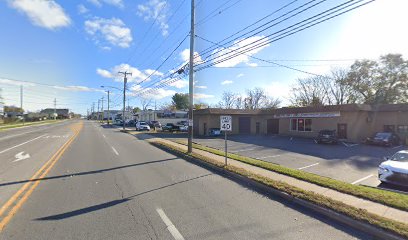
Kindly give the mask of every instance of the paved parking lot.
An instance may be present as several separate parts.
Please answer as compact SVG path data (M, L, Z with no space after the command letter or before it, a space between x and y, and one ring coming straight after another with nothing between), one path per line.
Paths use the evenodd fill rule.
M400 150L407 149L406 146L385 147L356 144L340 143L336 145L326 145L318 144L312 139L297 138L277 136L254 136L232 135L228 137L228 152L235 153L284 166L309 172L355 184L361 184L376 187L392 188L396 190L408 191L408 189L399 187L380 184L377 178L377 169L385 156L390 156ZM200 144L217 149L224 150L224 138L195 138L194 141ZM159 137L185 139L186 134L162 134L158 133Z

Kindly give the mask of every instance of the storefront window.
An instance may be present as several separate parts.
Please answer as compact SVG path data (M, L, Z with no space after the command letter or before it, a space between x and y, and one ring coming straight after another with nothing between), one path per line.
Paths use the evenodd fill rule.
M304 122L305 124L304 119L298 119L298 131L304 131L305 127Z
M305 119L301 118L299 119L291 119L291 131L299 131L303 132L304 131L308 131L308 132L312 131L312 119Z
M398 132L401 133L408 133L408 125L398 125Z
M291 130L293 131L297 131L297 119L291 119Z
M312 131L312 119L305 119L305 131Z

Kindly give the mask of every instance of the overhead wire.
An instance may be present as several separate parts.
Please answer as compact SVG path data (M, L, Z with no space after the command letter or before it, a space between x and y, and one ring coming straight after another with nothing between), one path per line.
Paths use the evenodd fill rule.
M252 51L256 49L267 45L271 43L279 40L294 34L326 21L331 19L363 6L376 0L372 0L359 5L348 9L335 15L331 15L350 6L346 6L313 20L310 20L340 6L344 4L341 4L336 7L318 14L312 17L308 18L290 26L266 36L236 49L229 49L228 48L229 52L219 55L212 59L213 62L204 66L205 67L212 66L231 59L244 53ZM271 39L267 39L271 36L281 32L285 32ZM204 68L202 67L195 70L198 71ZM221 60L215 61L213 60L221 58ZM358 3L364 0L360 0L356 2ZM197 65L202 65L206 63L197 64ZM226 49L222 49L220 52L224 51ZM287 31L285 30L292 28L294 28ZM223 57L226 55L230 55L231 56ZM302 24L300 26L296 26L296 25ZM308 22L304 24L300 23ZM350 2L354 0L348 1ZM323 20L319 20L323 18ZM258 43L254 45L254 43Z

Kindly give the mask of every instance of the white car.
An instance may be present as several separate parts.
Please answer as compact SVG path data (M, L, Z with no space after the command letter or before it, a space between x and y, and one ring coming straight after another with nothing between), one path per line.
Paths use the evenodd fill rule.
M387 157L385 161L380 164L378 171L378 177L381 182L388 183L405 186L408 186L408 150L403 150L396 153L391 157Z
M136 126L136 130L138 131L147 130L145 131L150 131L150 127L147 123L143 121L138 121L140 122L137 122Z

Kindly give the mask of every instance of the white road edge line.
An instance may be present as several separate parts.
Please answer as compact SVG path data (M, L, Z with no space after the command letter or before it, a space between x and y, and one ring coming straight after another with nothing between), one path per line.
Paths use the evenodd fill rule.
M23 145L38 139L47 135L48 134L44 134L40 136L35 138L19 144L14 146L1 151L0 150L0 154L1 154L8 151Z
M117 150L112 146L111 147L115 154L119 156L119 154Z
M273 158L281 156L282 155L270 155L270 156L257 157L256 159L260 160L259 159Z
M367 179L374 176L374 174L371 174L365 177L355 181L350 184L353 184L354 185Z
M311 167L318 165L320 163L316 163L314 164L313 164L299 168L297 169L300 170L301 170Z
M175 240L184 240L184 238L174 225L161 208L157 208L156 210L159 215L160 216L162 220L165 224L168 230L171 234Z

